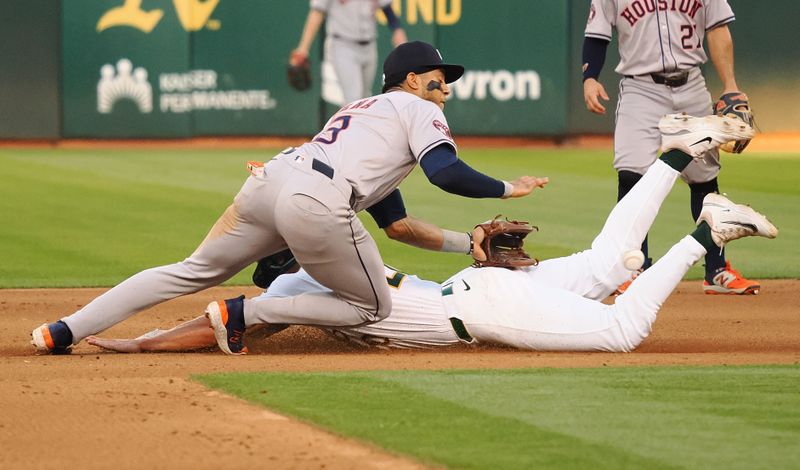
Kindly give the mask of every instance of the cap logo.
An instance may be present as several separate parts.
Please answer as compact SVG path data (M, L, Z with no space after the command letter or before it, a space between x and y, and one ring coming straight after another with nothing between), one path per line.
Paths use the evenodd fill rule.
M442 56L439 50L437 49L435 49L441 61L442 60L443 60Z

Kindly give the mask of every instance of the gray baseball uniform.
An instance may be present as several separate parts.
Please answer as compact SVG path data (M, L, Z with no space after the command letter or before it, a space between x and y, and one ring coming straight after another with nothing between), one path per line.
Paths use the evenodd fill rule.
M618 171L626 170L641 174L656 160L660 143L660 134L657 127L658 120L665 114L684 112L698 117L712 113L712 101L699 67L708 60L702 45L705 31L733 21L735 17L726 0L593 0L584 36L611 41L613 29L618 33L620 61L615 70L623 76L619 85L619 97L616 115L614 168ZM718 150L713 150L704 159L692 163L681 175L689 184L706 182L717 176L720 168ZM650 74L688 70L688 81L683 85L674 87L656 83Z
M376 11L391 4L391 0L310 0L310 7L325 13L327 16L325 25L326 29L325 56L332 64L343 92L345 102L350 102L372 94L371 89L377 70L376 21Z
M406 92L396 91L354 102L340 109L313 140L297 148L289 148L266 163L263 175L249 177L230 206L215 224L206 238L193 254L182 262L146 270L131 277L63 320L73 332L73 343L106 329L139 311L169 299L220 284L260 258L289 247L305 270L333 292L317 292L257 303L245 302L246 324L277 323L328 325L354 325L381 319L390 313L391 299L385 279L383 264L374 241L356 216L357 212L374 204L393 191L427 152L441 143L455 146L439 106Z

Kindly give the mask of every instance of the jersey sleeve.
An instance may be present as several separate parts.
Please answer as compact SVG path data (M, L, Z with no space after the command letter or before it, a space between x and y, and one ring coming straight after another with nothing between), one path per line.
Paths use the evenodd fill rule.
M707 0L706 5L705 23L705 28L707 31L719 26L735 21L735 16L727 0Z
M309 4L311 9L318 10L324 12L328 11L330 6L331 0L310 0Z
M592 0L585 30L585 37L596 38L611 41L612 37L612 33L615 23L615 9L612 1L606 0Z
M407 131L409 147L416 160L420 161L430 150L439 145L445 143L457 149L453 140L445 117L441 109L432 102L420 99L413 102L406 106L400 114Z

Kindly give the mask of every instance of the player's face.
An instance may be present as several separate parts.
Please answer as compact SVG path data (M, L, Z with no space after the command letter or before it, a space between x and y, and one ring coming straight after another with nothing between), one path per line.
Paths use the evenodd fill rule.
M432 102L442 109L444 109L446 99L450 92L449 86L445 82L445 77L444 72L440 69L436 69L418 75L422 85L420 89L421 93L420 97L424 99Z

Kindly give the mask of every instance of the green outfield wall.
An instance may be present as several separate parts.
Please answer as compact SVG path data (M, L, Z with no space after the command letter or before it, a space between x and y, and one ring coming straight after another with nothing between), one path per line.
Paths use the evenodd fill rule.
M322 52L321 37L311 51L315 86L303 93L289 88L286 78L287 53L297 44L308 9L307 0L6 0L0 8L5 14L0 17L0 138L168 138L213 135L310 135L341 105L320 91ZM591 115L583 107L580 52L590 0L394 0L393 5L411 38L436 43L446 60L466 65L466 75L452 86L453 95L447 106L448 121L457 134L557 136L581 133L607 133L612 130L618 78L613 69L619 57L613 42L601 79L612 98L606 116ZM737 82L750 95L761 131L800 131L800 112L784 106L800 97L800 61L791 50L800 9L794 0L747 1L730 0L738 19L731 27L735 41ZM379 26L379 53L382 58L390 51L388 28ZM714 70L707 69L712 95L720 92ZM376 94L380 88L380 70L372 87Z
M59 139L60 133L59 60L60 60L59 35L60 27L59 0L3 0L0 4L0 139Z

